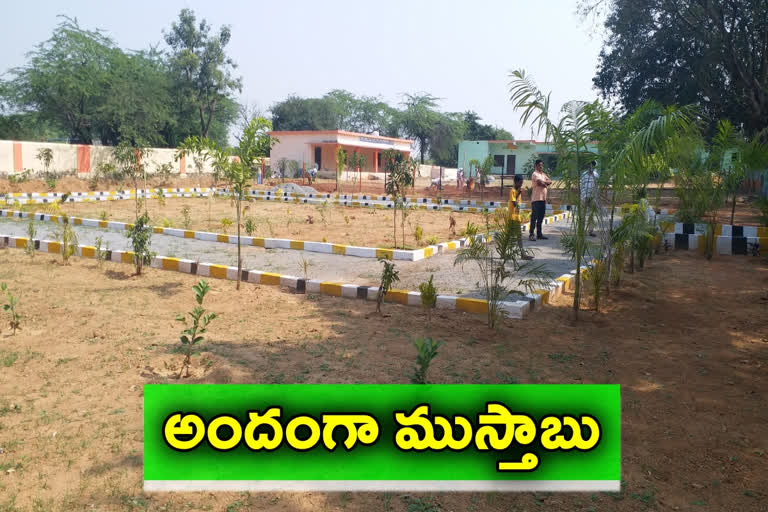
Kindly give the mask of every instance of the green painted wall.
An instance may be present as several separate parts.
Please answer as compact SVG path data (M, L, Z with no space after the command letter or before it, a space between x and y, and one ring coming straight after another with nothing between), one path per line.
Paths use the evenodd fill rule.
M505 167L495 166L492 170L492 174L500 174L504 171L508 174L512 174L512 161L509 157L514 155L514 174L524 174L523 167L534 153L539 154L542 159L547 160L547 154L555 154L553 145L538 142L534 143L520 141L516 143L517 149L510 149L507 142L499 143L492 141L463 141L459 144L458 153L459 157L457 167L464 167L466 176L469 168L468 162L472 159L476 159L481 162L489 155L503 157ZM588 150L597 151L596 145L589 145Z

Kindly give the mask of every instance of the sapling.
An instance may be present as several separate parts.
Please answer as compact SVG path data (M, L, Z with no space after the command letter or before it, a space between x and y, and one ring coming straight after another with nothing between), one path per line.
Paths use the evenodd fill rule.
M25 249L26 254L33 258L35 254L35 246L34 239L37 235L37 231L35 227L33 217L30 217L27 227L27 236L28 240Z
M22 317L16 310L19 302L19 299L13 295L7 289L7 285L4 281L0 286L0 290L6 293L7 303L3 305L3 310L9 313L10 319L9 326L11 327L13 335L15 335L17 329L20 330L20 321Z
M305 280L309 279L308 278L308 274L309 268L313 265L311 261L306 259L303 254L300 254L300 258L299 265L300 269L302 272Z
M185 357L181 369L177 378L181 378L186 369L185 379L189 377L189 370L193 346L204 340L203 334L207 332L207 328L210 322L216 318L218 314L211 312L207 312L203 307L203 301L206 295L210 291L210 287L205 280L201 280L193 287L197 304L193 310L188 313L191 319L191 326L183 330L180 336L180 340L185 350ZM176 320L187 325L187 320L185 315L178 315Z
M381 314L381 305L383 302L385 296L391 288L393 283L399 281L399 273L395 268L395 263L383 258L378 259L384 266L382 273L380 286L378 290L376 311Z
M439 347L443 345L443 341L438 341L434 342L431 337L424 339L417 339L414 343L418 353L416 363L413 374L411 376L411 382L414 384L428 384L427 375L431 361L437 356Z
M417 224L415 227L414 232L414 238L416 242L416 243L420 245L423 239L424 234L421 226Z
M97 260L99 267L102 267L104 262L106 259L107 252L109 249L109 243L104 244L103 237L100 236L95 238L95 256Z
M223 233L227 233L229 228L231 227L233 223L231 219L225 217L221 219L221 226Z
M60 219L62 223L60 228L55 234L55 239L61 243L62 247L62 260L68 265L70 257L75 254L78 243L78 238L76 233L69 221L68 216L64 215Z
M134 254L134 262L136 269L136 274L140 275L144 265L150 264L154 255L151 251L151 239L153 232L153 227L151 226L149 216L145 213L138 218L136 222L128 231L126 235L131 241Z
M431 310L436 307L436 302L437 296L436 289L433 284L433 275L431 275L429 281L420 284L419 288L422 305L427 311L428 323L431 323Z
M252 236L253 234L256 230L256 222L254 218L250 216L249 216L245 218L244 228L245 230L248 235L248 236Z
M183 227L187 230L190 228L191 224L191 211L189 207L188 206L184 206L181 210L182 218L183 218L182 223Z

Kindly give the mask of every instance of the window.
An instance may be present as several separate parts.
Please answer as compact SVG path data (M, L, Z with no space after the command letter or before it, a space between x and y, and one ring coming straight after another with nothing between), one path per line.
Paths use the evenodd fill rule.
M494 155L493 158L494 161L493 166L496 167L504 168L505 159L505 155Z

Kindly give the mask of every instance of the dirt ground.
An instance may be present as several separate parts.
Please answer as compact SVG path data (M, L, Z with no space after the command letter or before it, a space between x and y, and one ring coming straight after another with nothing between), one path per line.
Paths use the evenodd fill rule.
M751 512L768 509L768 438L765 434L768 354L768 266L758 258L720 257L709 262L685 252L656 256L643 271L625 277L622 287L604 302L601 313L583 311L578 326L570 323L570 295L523 321L508 321L499 332L488 330L482 317L458 313L440 313L429 327L421 310L386 303L384 318L374 314L375 304L341 298L295 295L270 287L247 285L237 293L234 283L214 280L204 306L219 314L193 362L193 383L406 383L416 355L411 340L427 334L446 343L430 370L429 379L437 383L618 383L622 385L622 491L618 493L540 493L506 494L453 493L408 495L381 493L142 493L142 384L168 381L181 362L176 315L192 308L195 277L151 269L141 277L132 276L130 266L81 260L63 267L54 256L38 254L32 262L18 249L1 249L0 277L19 298L23 329L12 337L4 319L0 346L0 511L134 510L293 511L507 511L512 510L587 511L706 510Z
M311 241L325 241L339 244L386 248L393 248L393 212L365 207L328 206L260 201L252 201L245 204L247 208L241 221L244 225L247 218L252 216L256 227L253 236ZM163 205L156 199L149 199L147 206L153 225L205 231L223 232L222 219L232 220L234 224L225 231L231 234L236 233L234 204L227 198L166 198ZM485 221L483 215L460 212L452 214L456 221L455 234L450 234L450 212L412 210L407 216L405 229L406 245L410 248L427 245L427 240L434 236L438 242L453 240L469 221L483 226ZM61 209L70 215L97 219L105 216L111 220L130 222L135 219L135 205L132 200L91 203L65 203ZM398 247L402 247L401 211L398 211L397 224ZM185 225L182 210L185 206L189 208L190 223ZM415 240L416 226L421 226L423 233L421 242ZM312 223L307 222L311 215Z

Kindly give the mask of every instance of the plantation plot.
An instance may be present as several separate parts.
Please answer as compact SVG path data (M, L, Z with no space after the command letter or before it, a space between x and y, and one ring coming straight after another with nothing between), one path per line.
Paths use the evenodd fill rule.
M0 278L17 297L22 328L13 335L4 316L0 338L0 506L5 510L367 510L489 510L604 510L689 509L694 501L715 510L764 511L767 443L763 433L768 414L758 400L768 392L763 370L768 361L764 321L768 268L751 260L721 259L710 262L710 272L701 272L701 258L685 253L656 257L643 272L628 275L598 316L584 310L578 328L568 322L570 298L564 297L527 320L504 322L500 331L486 329L483 317L437 310L428 324L425 310L385 303L386 318L375 313L375 303L322 296L293 295L271 287L247 285L237 294L234 283L211 279L203 307L218 316L192 351L189 382L224 383L409 383L418 364L415 341L428 337L443 342L425 377L432 383L618 383L622 385L622 492L614 494L447 494L200 493L146 494L142 492L142 384L177 381L187 350L178 340L184 326L173 319L192 308L197 277L150 269L135 278L131 266L76 259L67 267L51 255L38 254L32 261L22 250L0 249Z
M252 236L312 241L325 241L338 244L386 248L393 248L393 211L359 207L345 207L329 203L319 205L250 201L244 203L242 235L252 234ZM148 199L146 206L154 226L235 234L236 208L228 198L184 198ZM467 222L484 224L483 214L422 211L418 209L407 211L405 226L401 224L400 210L398 211L397 228L398 247L402 248L402 237L405 232L406 247L411 249L455 239ZM62 205L61 210L72 216L127 222L135 220L133 201L110 201L97 203L69 203ZM450 221L451 214L456 221L456 228L451 230ZM41 204L36 207L42 212Z

